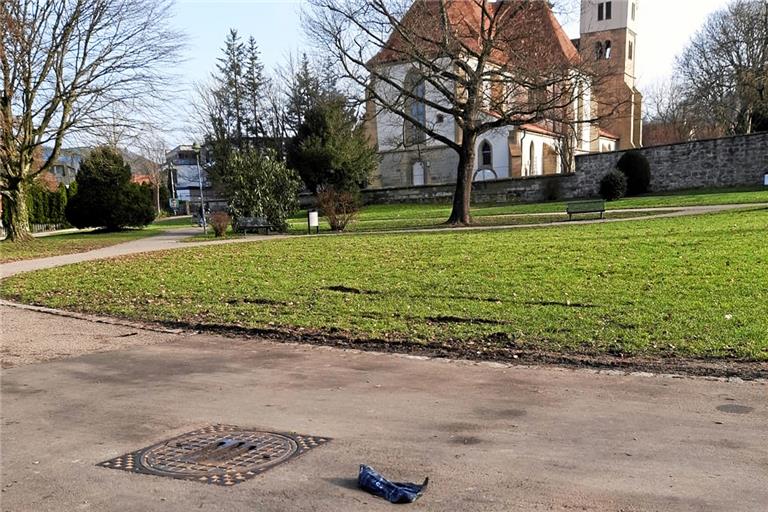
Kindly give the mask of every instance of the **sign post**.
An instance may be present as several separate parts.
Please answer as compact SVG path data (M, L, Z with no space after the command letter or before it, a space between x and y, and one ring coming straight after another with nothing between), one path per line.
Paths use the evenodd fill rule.
M316 228L315 229L316 234L319 234L319 215L317 210L312 209L308 211L308 234L312 234L312 228Z

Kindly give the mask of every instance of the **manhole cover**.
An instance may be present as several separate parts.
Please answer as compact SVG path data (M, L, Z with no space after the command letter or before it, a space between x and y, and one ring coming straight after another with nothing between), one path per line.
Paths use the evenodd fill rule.
M137 473L155 475L227 486L235 485L307 451L328 442L330 438L252 430L228 425L216 425L203 428L101 463L97 465Z

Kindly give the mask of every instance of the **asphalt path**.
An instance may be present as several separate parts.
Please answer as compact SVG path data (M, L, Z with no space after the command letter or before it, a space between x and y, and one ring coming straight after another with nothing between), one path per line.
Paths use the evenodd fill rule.
M392 506L355 488L358 464L366 463L396 480L420 481L429 475L431 484L422 499L408 509L430 511L765 511L768 495L768 383L621 373L427 359L247 339L142 330L138 327L70 318L1 305L3 350L18 345L60 346L58 359L3 369L1 379L2 511L118 510L123 511L328 511L391 510ZM96 467L98 463L214 423L328 437L333 441L230 488Z

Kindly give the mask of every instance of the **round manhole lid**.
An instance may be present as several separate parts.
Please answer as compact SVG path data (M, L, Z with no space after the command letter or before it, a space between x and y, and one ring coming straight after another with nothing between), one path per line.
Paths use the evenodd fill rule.
M245 429L233 426L216 425L176 437L101 464L102 466L136 472L223 485L234 485L321 444L328 442L328 438Z

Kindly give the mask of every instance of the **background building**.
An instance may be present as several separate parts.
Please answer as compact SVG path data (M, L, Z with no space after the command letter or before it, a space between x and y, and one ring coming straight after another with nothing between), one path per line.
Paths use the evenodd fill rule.
M563 134L552 127L556 124L545 119L536 123L502 126L479 136L475 148L476 160L474 182L510 178L523 178L559 174L574 169L572 159L576 155L637 147L642 143L641 107L643 98L635 86L636 27L639 9L637 0L604 1L581 0L581 39L570 40L548 6L544 2L535 25L541 29L532 44L540 44L565 59L593 60L600 79L593 84L586 79L578 88L571 115L576 128L567 145L574 150L569 154L564 148ZM367 106L367 130L380 155L380 163L369 188L403 187L455 183L459 157L455 150L417 130L412 130L407 121L370 99ZM414 101L409 113L442 136L458 142L460 135L453 118L432 107L428 103L446 102L443 95L428 81L419 83L413 64L390 56L404 54L389 47L398 41L392 37L389 44L371 60L375 65L388 66L389 77L406 85L411 81L418 85L414 92L425 101ZM475 2L466 2L447 9L448 16L457 16L450 23L460 24L471 18L466 9L481 9ZM386 98L387 84L375 84ZM599 124L588 121L600 118ZM490 110L483 115L494 116Z

